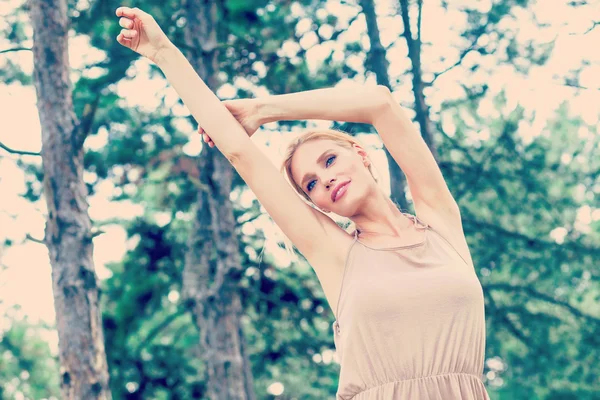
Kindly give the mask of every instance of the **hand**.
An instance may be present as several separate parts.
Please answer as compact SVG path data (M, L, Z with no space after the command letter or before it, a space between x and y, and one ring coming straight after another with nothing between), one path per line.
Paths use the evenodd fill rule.
M119 7L116 11L116 15L121 17L119 21L119 25L124 28L117 37L117 41L122 45L132 50L154 62L156 62L158 54L165 49L173 45L152 16L137 8Z
M260 111L260 101L256 99L237 99L235 100L226 100L222 102L229 111L244 128L249 137L251 137L263 123L262 120L262 115ZM202 135L203 141L211 147L214 147L214 143L208 134L200 126L197 131Z

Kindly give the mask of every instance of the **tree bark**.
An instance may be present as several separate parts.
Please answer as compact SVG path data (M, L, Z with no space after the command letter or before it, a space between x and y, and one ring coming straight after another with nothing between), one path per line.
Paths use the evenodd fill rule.
M413 92L415 99L415 109L422 137L427 144L435 159L439 163L439 157L433 137L429 109L426 103L424 93L424 86L422 78L421 59L421 34L422 0L417 0L418 8L417 38L414 39L411 31L408 0L400 0L401 15L403 22L403 35L406 41L408 49L408 54L411 61L412 81Z
M183 276L183 291L192 308L195 322L200 332L200 345L206 368L207 398L223 400L254 400L253 379L241 322L242 306L238 283L242 275L238 241L235 232L235 221L232 204L229 198L232 189L233 169L228 161L221 153L206 146L199 158L200 179L208 189L199 191L193 227L188 245ZM183 6L187 23L184 29L186 47L192 50L186 55L198 73L214 93L218 87L218 25L221 3L208 0L187 0Z
M361 0L360 5L366 18L367 30L370 42L370 48L368 56L367 68L372 70L376 76L377 84L386 86L392 91L388 72L389 64L386 57L386 50L381 43L376 14L373 0ZM391 198L395 202L404 210L408 210L408 203L406 197L406 180L404 174L385 146L384 151L388 162L390 177Z
M66 0L31 0L31 16L34 38L34 80L37 96L37 105L42 131L42 155L44 175L44 191L48 212L44 241L48 248L52 269L53 291L59 342L59 354L62 398L67 399L111 399L109 380L99 306L99 294L92 256L93 250L90 218L88 214L87 191L83 179L83 137L73 108L72 85L69 77L68 44L68 22Z

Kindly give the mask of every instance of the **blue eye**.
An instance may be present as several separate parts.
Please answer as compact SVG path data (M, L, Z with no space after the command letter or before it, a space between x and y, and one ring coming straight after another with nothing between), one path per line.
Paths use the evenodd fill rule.
M336 157L337 156L333 155L329 157L328 157L325 164L327 168L330 165L329 160L332 160L336 158ZM315 185L312 185L315 181L316 180L311 180L307 186L307 190L310 192L314 186Z

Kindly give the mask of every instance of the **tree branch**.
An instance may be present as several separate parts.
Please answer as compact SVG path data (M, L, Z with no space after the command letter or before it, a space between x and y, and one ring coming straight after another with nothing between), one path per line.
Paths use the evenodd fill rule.
M165 328L173 322L173 321L187 312L187 309L184 307L180 307L176 312L172 314L167 317L159 324L152 329L144 339L139 344L133 354L137 354L147 345Z
M428 85L432 85L440 76L453 69L462 63L467 54L476 48L476 44L479 38L479 36L475 38L475 39L468 48L464 49L460 54L458 59L455 63L443 70L439 72L435 73L433 78L428 84Z
M575 83L567 81L566 81L562 83L556 83L558 84L566 87L570 87L578 89L589 90L600 90L600 86L599 88L592 88L584 86L579 85Z
M98 229L97 230L93 229L92 228L91 237L92 239L102 234L106 233L105 231Z
M422 16L423 0L419 0L417 1L418 7L417 28L417 36L416 40L418 49L420 54L421 48L421 36ZM419 53L419 57L420 59L420 55Z
M32 48L18 47L14 47L16 48L12 48L1 50L0 49L0 54L9 53L9 52L26 51L32 51Z
M562 307L567 309L574 315L596 324L600 324L600 318L586 314L569 304L568 302L559 300L549 295L539 292L531 287L520 285L513 285L506 283L494 283L490 284L484 285L484 290L496 290L511 291L524 292L530 296Z
M44 240L35 238L33 237L28 233L27 235L26 233L26 239L27 239L33 242L45 245L46 244Z
M98 108L101 96L101 92L99 89L94 100L91 104L86 104L84 108L80 123L76 132L76 142L78 146L82 146L90 132L96 112Z
M9 153L14 154L21 155L40 156L41 156L41 152L35 152L25 151L15 150L5 145L1 142L0 143L0 147Z
M528 236L519 232L514 232L497 225L488 222L484 222L479 220L466 217L462 221L467 225L472 225L478 228L486 228L494 231L499 234L528 242L529 243L539 245L545 247L554 247L560 249L570 249L579 252L583 251L592 255L596 254L600 254L600 248L587 246L576 243L565 243L561 244Z
M600 25L600 21L592 21L592 26L589 28L584 32L580 35L586 35L598 26ZM578 35L580 34L576 32L572 32L568 34L572 36L574 35Z
M587 30L583 33L584 35L589 33L590 32L598 26L600 25L600 21L594 21L592 26Z
M486 25L481 25L474 30L475 37L474 38L469 46L461 52L458 59L454 64L439 72L435 73L433 79L427 85L432 85L435 81L440 76L456 67L461 64L464 59L468 53L477 48L477 43L479 39L486 31Z
M531 339L518 329L512 320L508 317L506 313L496 305L495 301L489 292L486 297L491 308L495 313L499 315L500 320L505 323L508 330L525 345L532 348L536 348L531 341Z

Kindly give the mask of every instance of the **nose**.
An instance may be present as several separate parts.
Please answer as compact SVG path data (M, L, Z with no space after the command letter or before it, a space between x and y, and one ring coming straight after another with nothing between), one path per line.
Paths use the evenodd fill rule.
M335 178L331 178L331 180L330 178L327 184L326 182L326 187L329 189L333 184L333 183L335 180Z

